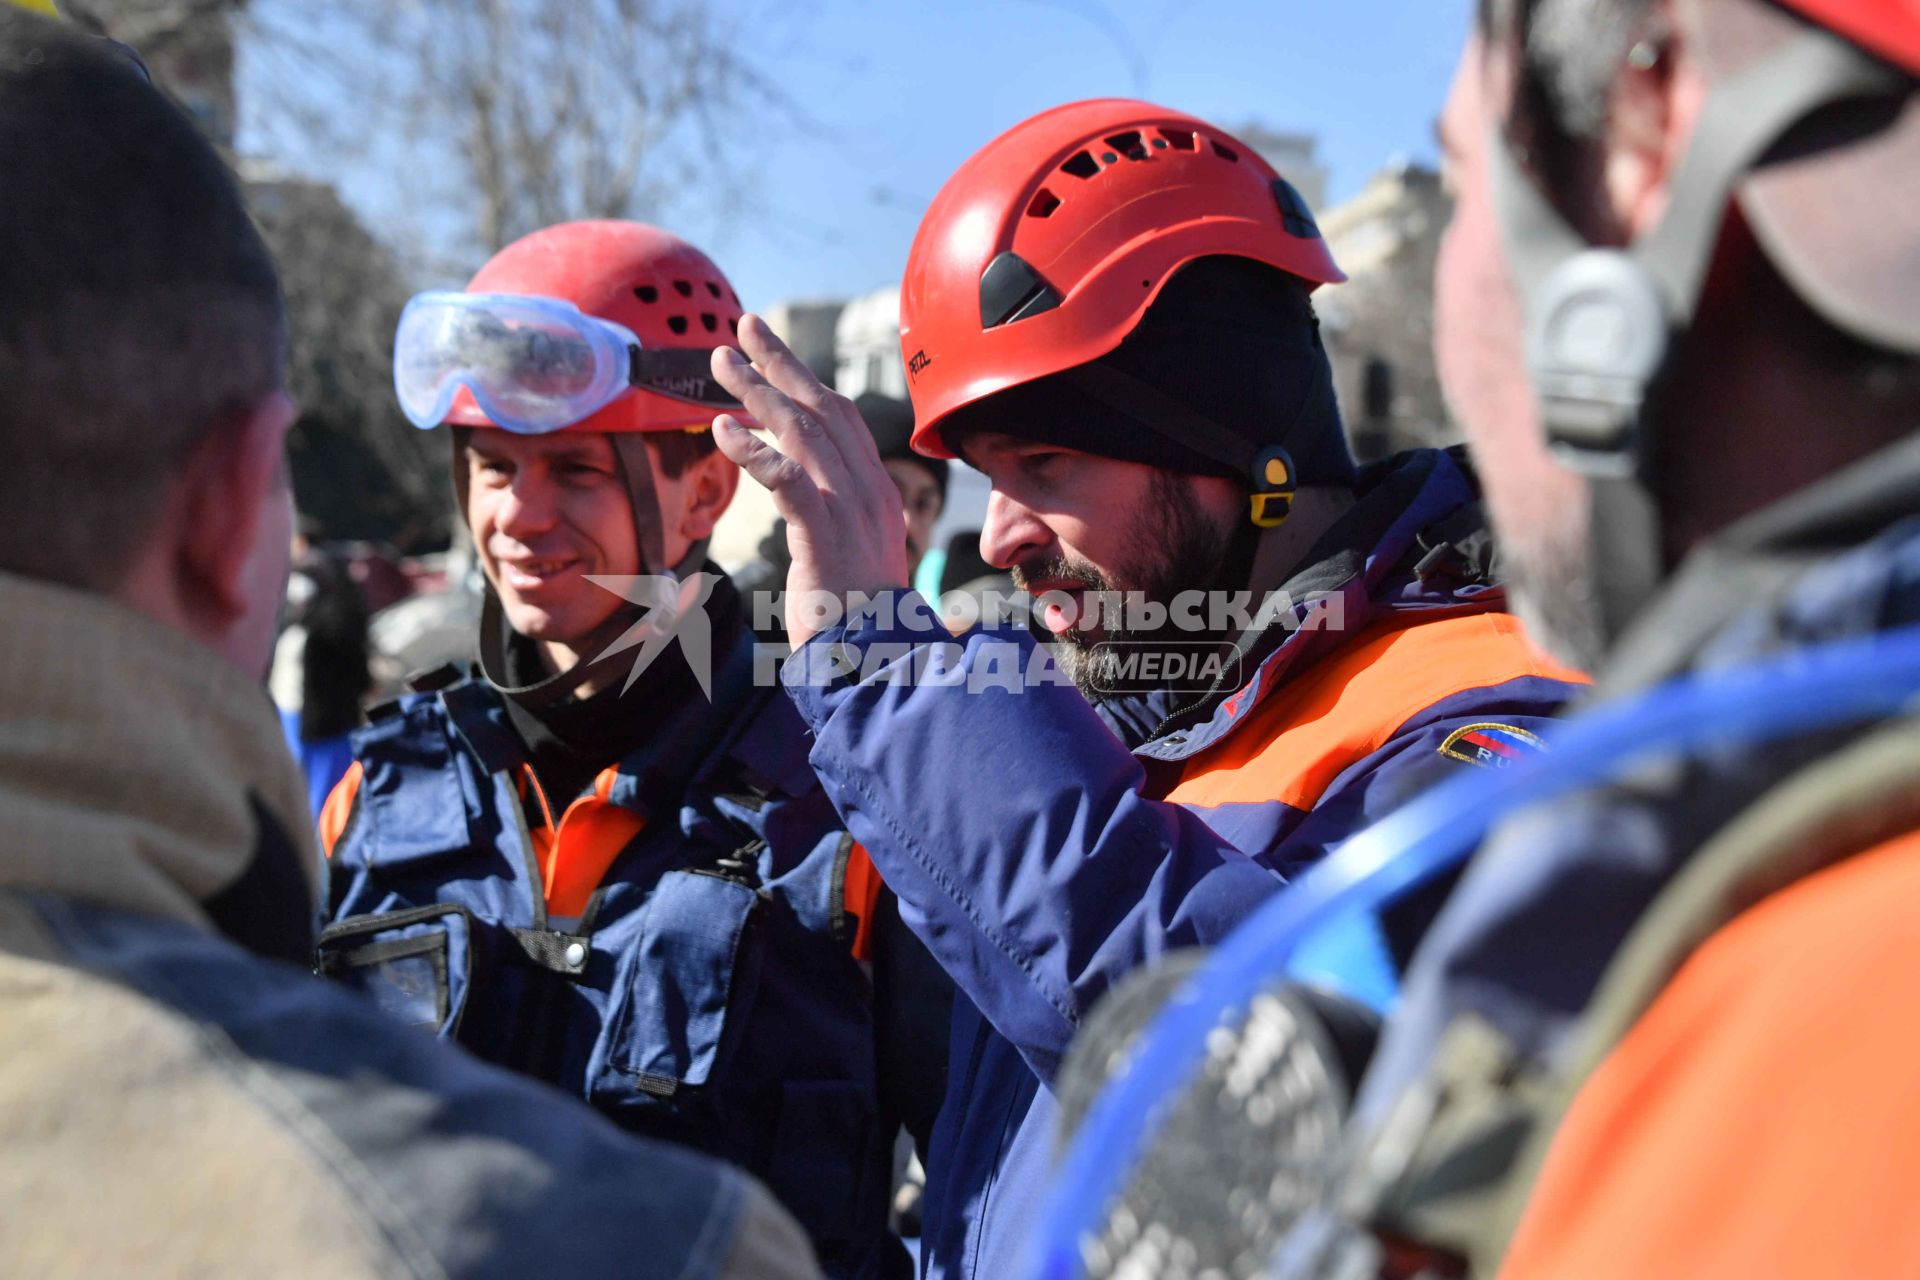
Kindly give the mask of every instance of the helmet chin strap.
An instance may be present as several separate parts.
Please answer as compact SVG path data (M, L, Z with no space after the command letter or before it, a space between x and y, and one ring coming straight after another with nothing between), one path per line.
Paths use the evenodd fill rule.
M581 656L565 669L526 685L513 684L505 650L512 630L496 593L489 582L484 590L478 652L482 674L497 692L533 709L552 706L572 698L580 687L606 675L619 675L635 657L630 646L612 648L632 628L648 619L658 607L626 602L582 640L570 646ZM679 565L659 575L670 585L660 596L671 601L678 593L671 589L704 564L707 541L697 542Z
M1662 517L1647 469L1657 421L1657 389L1693 321L1730 197L1741 178L1791 127L1819 107L1850 98L1906 92L1906 79L1833 35L1811 29L1711 92L1674 181L1668 207L1656 228L1627 248L1596 248L1575 231L1539 192L1497 126L1489 143L1492 193L1508 263L1525 308L1528 368L1549 447L1563 462L1590 477L1594 588L1607 642L1616 640L1655 592L1667 569Z

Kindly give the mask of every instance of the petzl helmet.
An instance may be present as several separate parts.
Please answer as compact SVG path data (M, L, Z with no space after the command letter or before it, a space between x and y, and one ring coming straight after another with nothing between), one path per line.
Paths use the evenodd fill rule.
M1142 102L1106 98L1054 108L1013 127L970 158L944 186L925 215L913 244L902 285L901 339L916 416L914 449L935 457L955 456L941 438L942 423L953 413L1003 390L1086 364L1118 348L1177 269L1199 258L1218 255L1250 259L1298 277L1309 289L1344 280L1299 193L1254 150L1203 120Z
M1782 4L1811 22L1829 29L1912 74L1920 74L1920 8L1910 0L1781 0Z

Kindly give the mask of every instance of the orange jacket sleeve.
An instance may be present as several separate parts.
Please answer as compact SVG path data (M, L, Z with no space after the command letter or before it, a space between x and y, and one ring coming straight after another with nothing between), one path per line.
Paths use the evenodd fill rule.
M1920 832L1802 880L1735 919L1698 950L1579 1093L1554 1143L1500 1274L1501 1280L1683 1277L1687 1280L1749 1280L1757 1276L1920 1275L1920 911Z

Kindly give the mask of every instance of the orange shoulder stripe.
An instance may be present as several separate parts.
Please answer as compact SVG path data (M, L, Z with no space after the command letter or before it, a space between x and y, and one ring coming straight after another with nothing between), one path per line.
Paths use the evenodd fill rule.
M1764 900L1706 939L1581 1089L1553 1141L1499 1280L1587 1280L1655 1276L1740 1280L1756 1276L1888 1276L1920 1273L1920 1093L1914 1088L1914 1064L1920 1060L1920 1024L1911 1015L1920 987L1920 937L1912 923L1920 892L1920 832L1818 872Z
M1557 664L1530 645L1517 618L1500 612L1427 620L1403 616L1374 627L1265 698L1224 741L1191 761L1166 800L1203 807L1277 800L1299 809L1311 809L1339 772L1383 746L1409 720L1447 697L1528 676L1586 684L1586 676Z
M322 808L317 824L318 837L325 855L330 859L351 815L363 777L363 765L356 759L330 793Z

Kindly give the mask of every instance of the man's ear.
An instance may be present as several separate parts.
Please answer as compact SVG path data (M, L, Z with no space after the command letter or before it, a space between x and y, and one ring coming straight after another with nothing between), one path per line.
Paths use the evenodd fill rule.
M1705 94L1705 84L1695 68L1689 48L1667 0L1656 0L1641 25L1639 35L1614 79L1610 94L1604 158L1604 179L1612 223L1627 244L1649 233L1664 215L1671 198L1671 187L1690 141Z
M279 527L288 495L289 480L284 441L296 410L286 394L275 392L206 437L190 456L179 480L179 532L175 565L183 601L200 616L200 622L218 629L240 620L257 606L256 566L263 551L280 554L284 548L260 548L261 537Z
M690 488L690 496L681 524L681 533L691 541L697 542L710 538L718 521L730 505L737 491L741 473L738 466L717 451L700 459L691 469L687 478Z

